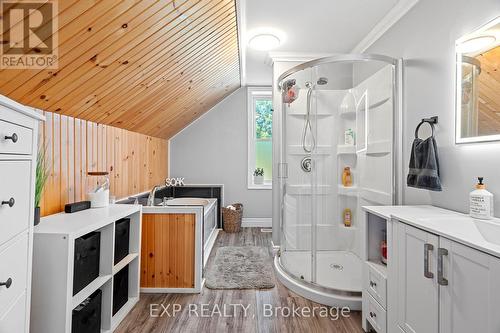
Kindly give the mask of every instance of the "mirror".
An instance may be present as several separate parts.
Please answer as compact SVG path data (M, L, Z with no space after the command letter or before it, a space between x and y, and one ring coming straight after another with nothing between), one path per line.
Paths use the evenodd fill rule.
M492 141L500 140L500 36L500 16L496 19L474 32L462 37L456 41L456 70L457 74L456 81L456 143L462 143Z

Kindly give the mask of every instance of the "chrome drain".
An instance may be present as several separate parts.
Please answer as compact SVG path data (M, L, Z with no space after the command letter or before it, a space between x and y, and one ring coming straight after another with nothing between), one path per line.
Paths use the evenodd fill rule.
M338 264L332 264L334 263L330 264L330 268L333 269L339 270L341 271L345 268L342 265Z

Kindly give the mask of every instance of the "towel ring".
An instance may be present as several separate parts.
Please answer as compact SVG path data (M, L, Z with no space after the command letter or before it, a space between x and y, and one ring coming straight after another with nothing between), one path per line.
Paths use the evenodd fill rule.
M415 130L415 137L416 139L419 138L418 135L419 130L421 126L425 123L427 123L430 125L432 133L431 132L431 137L434 137L434 131L435 129L434 124L437 124L438 122L438 118L439 117L435 116L430 118L425 118L421 120L421 121L417 126Z

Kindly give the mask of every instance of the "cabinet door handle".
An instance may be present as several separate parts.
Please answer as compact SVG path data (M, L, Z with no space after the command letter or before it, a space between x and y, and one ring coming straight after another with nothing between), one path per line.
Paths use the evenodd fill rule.
M373 312L370 312L369 314L371 318L375 318L376 316L377 315Z
M372 281L370 281L370 286L372 287L376 287L377 285L377 283Z
M6 288L10 288L10 287L12 284L12 280L13 279L9 278L4 282L0 282L0 286L5 286Z
M18 140L18 135L15 133L14 133L10 136L4 136L5 141L6 140L10 140L14 143L16 143Z
M438 248L438 284L443 286L447 286L448 285L448 281L444 276L443 257L448 255L448 250L444 248Z
M3 201L2 200L1 205L8 205L9 207L13 207L15 203L15 199L11 197L8 201Z
M434 247L432 244L426 243L424 246L424 277L432 279L434 276L434 274L430 271L429 266L430 265L429 258L429 252L433 251Z

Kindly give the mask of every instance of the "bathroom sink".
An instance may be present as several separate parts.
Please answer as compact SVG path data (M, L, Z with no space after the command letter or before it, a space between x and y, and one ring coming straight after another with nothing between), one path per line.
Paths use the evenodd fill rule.
M171 199L166 201L166 205L169 206L205 206L209 204L209 200L201 198L174 198L176 199ZM164 205L163 202L159 205Z
M500 245L500 224L493 222L485 220L478 220L474 219L474 223L482 236L487 242L492 243L498 245Z

